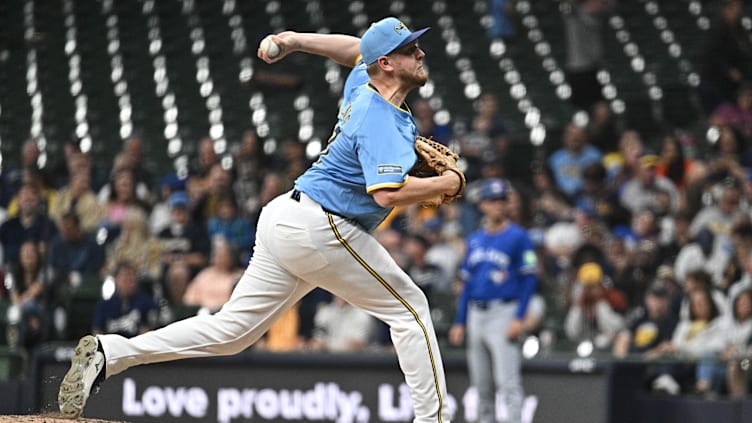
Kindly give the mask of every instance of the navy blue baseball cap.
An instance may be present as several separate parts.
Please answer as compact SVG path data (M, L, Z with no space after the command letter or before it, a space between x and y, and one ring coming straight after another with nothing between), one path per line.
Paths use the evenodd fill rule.
M483 182L479 192L479 196L480 200L484 200L507 199L510 190L509 185L505 180L498 178L490 178Z
M412 32L398 19L394 17L387 17L377 22L373 23L361 38L360 49L363 59L366 64L371 64L377 61L379 57L387 55L396 50L414 41L431 28L429 27Z

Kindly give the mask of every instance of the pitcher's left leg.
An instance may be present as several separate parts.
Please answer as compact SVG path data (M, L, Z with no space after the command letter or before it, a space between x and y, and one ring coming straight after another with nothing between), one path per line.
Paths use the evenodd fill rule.
M315 275L309 275L308 281L323 287L388 324L390 329L400 365L410 390L415 410L415 422L449 423L445 376L441 356L426 297L420 289L396 263L374 237L348 222L331 216L330 227L313 233L320 245L332 245L331 240L336 240L336 245L326 249L327 266Z

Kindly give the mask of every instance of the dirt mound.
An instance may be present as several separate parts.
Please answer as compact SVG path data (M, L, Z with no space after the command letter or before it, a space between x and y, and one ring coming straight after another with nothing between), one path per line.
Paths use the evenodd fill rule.
M127 423L125 422L117 422L109 420L94 419L80 418L76 420L65 419L59 415L50 414L48 415L8 415L6 416L0 415L0 423L70 423L74 422L83 423Z

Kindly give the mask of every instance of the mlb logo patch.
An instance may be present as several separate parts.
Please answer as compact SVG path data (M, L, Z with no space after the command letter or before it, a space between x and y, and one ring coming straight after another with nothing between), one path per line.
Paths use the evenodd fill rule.
M402 174L402 167L401 165L389 164L380 164L377 168L377 175L396 174Z

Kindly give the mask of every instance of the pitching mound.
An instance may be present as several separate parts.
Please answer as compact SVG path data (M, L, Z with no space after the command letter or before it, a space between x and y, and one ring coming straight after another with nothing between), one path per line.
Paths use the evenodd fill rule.
M26 415L4 416L0 416L0 423L70 423L74 422L93 423L126 423L124 422L116 422L108 420L94 419L80 418L76 420L65 419L58 415L49 414L51 415Z

